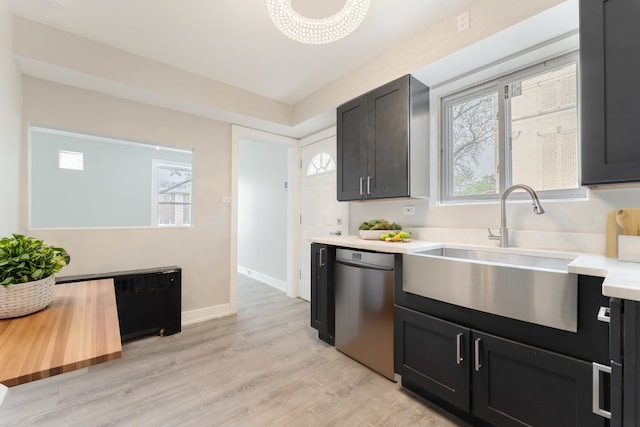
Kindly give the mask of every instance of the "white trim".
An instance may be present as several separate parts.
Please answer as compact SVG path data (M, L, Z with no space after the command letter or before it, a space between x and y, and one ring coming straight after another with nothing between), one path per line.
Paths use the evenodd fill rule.
M236 312L235 307L233 311L231 304L221 304L219 305L206 307L182 312L182 320L181 322L182 326L194 324L230 315Z
M9 388L2 384L0 384L0 406L2 405L7 394L8 389Z
M318 132L314 134L303 138L299 141L301 147L322 141L329 138L337 135L337 129L336 125L326 129Z
M145 142L129 141L115 138L105 137L78 132L60 130L36 126L29 126L29 132L34 131L45 134L64 136L68 137L86 139L99 142L103 142L145 148L156 150L162 150L188 154L193 154L193 150L186 148L179 148L165 145L161 145Z
M238 265L237 272L245 276L253 279L286 293L287 291L287 282L283 281L262 273L255 271L243 266Z

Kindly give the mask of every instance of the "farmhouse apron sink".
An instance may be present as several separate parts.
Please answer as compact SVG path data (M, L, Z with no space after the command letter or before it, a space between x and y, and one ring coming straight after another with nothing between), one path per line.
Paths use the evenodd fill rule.
M497 315L572 332L577 332L577 275L568 273L567 265L576 258L570 254L536 253L510 248L481 248L443 245L444 247L403 255L403 287L404 291L432 299Z

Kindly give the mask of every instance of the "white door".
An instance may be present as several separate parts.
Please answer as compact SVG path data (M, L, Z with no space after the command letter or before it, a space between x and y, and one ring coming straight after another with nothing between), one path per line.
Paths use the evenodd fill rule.
M336 163L336 137L334 136L302 147L301 152L302 167L301 174L301 218L300 267L301 271L300 282L300 298L310 301L310 279L311 271L309 238L339 233L345 234L347 229L347 202L337 202Z

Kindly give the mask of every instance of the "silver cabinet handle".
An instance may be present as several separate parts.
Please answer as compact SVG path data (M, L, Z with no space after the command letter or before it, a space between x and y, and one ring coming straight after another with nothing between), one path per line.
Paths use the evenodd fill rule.
M330 235L341 236L342 234L343 233L339 230L334 232L329 232Z
M481 338L477 338L475 341L474 346L474 351L475 355L474 356L474 367L475 371L479 372L482 365L480 361L480 348Z
M327 248L320 248L319 253L319 266L322 267L326 264L325 263L323 260L323 254L325 253L325 249Z
M367 176L367 195L371 195L371 181L372 177L371 176Z
M602 306L603 307L600 307L598 312L597 317L598 320L603 322L610 323L610 309L611 308Z
M612 367L593 362L592 367L592 375L593 379L592 384L592 410L594 414L601 416L608 419L611 419L611 412L600 408L600 381L601 373L611 374L611 368Z
M359 191L361 196L365 195L364 194L363 185L364 187L364 179L365 178L361 177L359 179Z
M463 359L461 352L462 341L463 333L458 333L456 337L456 362L459 366L462 363Z

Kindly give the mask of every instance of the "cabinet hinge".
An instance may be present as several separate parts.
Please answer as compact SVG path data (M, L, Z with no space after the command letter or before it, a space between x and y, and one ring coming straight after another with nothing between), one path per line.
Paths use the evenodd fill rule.
M505 99L509 99L509 85L505 85L504 88L504 97Z

